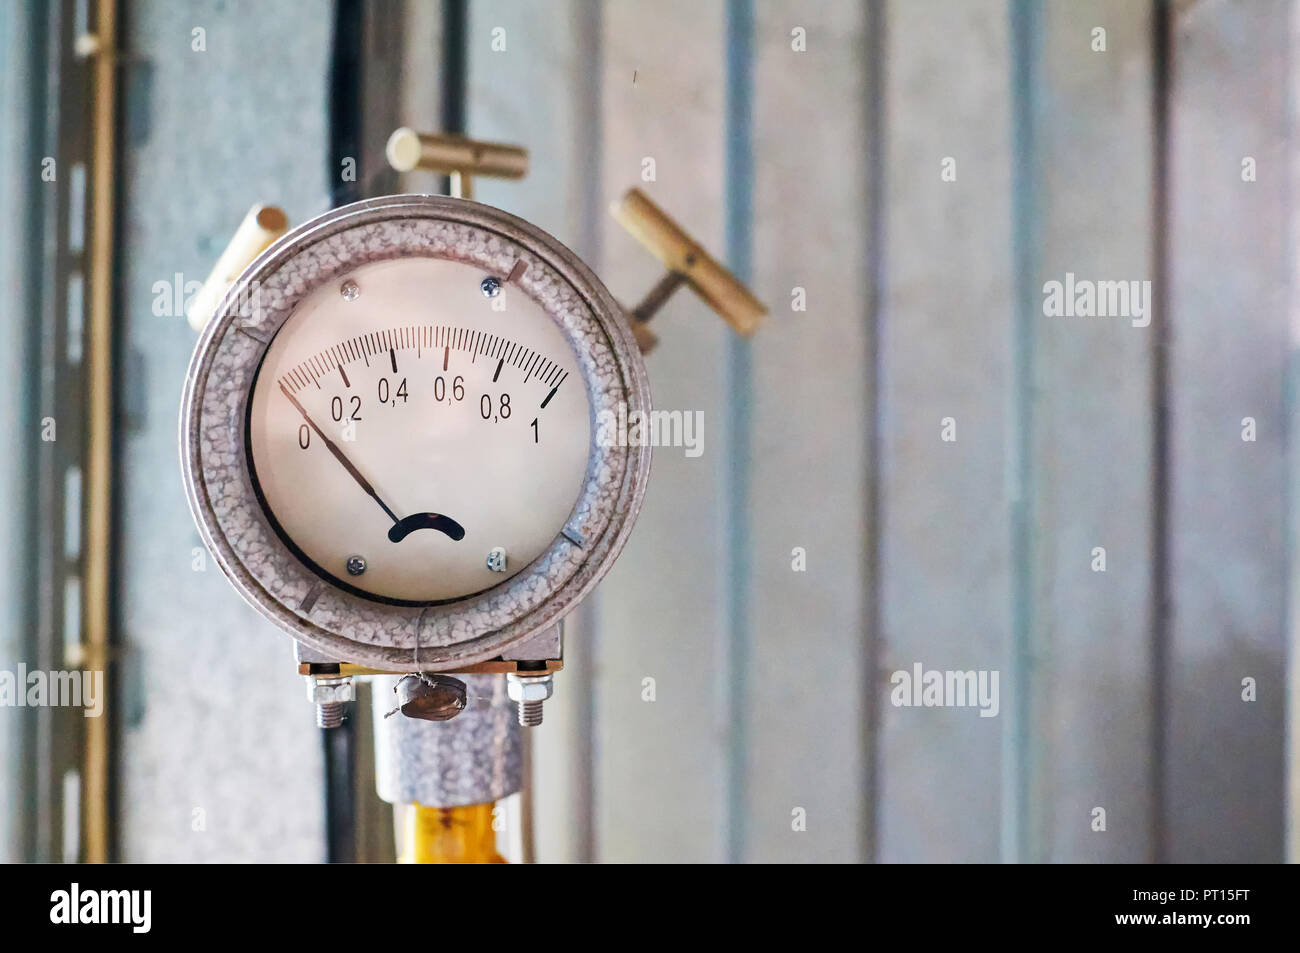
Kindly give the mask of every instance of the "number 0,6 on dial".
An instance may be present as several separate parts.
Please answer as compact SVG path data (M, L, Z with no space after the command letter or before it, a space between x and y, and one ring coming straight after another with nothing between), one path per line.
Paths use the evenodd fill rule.
M361 595L389 602L428 603L459 600L494 586L524 569L560 536L585 481L592 417L574 355L559 328L524 292L458 262L428 258L408 258L366 265L310 293L277 332L258 371L249 408L248 439L253 477L264 508L281 538L321 575Z

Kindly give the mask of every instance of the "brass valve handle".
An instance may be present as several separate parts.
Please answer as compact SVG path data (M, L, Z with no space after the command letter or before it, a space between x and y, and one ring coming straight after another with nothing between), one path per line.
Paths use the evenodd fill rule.
M611 214L635 238L665 264L669 271L628 314L633 331L643 352L648 352L658 340L645 325L678 287L687 283L705 303L741 335L748 336L755 331L767 310L740 280L717 261L679 225L641 191L633 188L611 206Z
M455 135L421 133L407 127L400 127L391 134L386 146L386 154L390 165L395 171L406 172L418 169L445 174L451 177L452 195L456 197L472 198L472 176L508 179L520 179L528 173L529 155L527 149L514 145L474 140Z
M257 204L249 211L214 266L208 278L188 306L186 312L189 323L195 331L202 331L230 286L255 258L288 230L289 224L286 214L279 207Z

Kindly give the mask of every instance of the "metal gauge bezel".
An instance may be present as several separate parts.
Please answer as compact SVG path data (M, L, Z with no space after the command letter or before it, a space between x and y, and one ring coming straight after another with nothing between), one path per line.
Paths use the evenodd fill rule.
M401 195L363 201L328 212L287 234L256 259L225 295L203 332L189 367L181 413L181 458L187 498L204 541L219 566L246 600L300 642L330 659L387 670L449 670L499 657L505 649L555 624L598 583L622 549L643 500L650 464L650 447L605 446L596 421L649 410L649 388L644 365L621 308L587 266L560 242L527 222L493 207L443 196ZM557 326L575 355L590 407L590 451L582 488L562 532L536 560L497 586L457 601L423 606L388 604L343 590L302 562L281 538L264 508L251 474L246 431L247 410L256 376L271 342L306 294L366 264L414 255L463 262L504 280L519 261L527 267L512 285L530 297Z

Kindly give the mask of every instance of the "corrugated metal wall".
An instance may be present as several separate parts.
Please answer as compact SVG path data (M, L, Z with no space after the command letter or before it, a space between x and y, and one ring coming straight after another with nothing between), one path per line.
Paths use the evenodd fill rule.
M1281 860L1284 840L1289 300L1293 259L1291 198L1293 5L1276 0L1157 5L1116 0L896 0L866 5L807 0L722 3L472 0L467 30L469 134L528 145L534 165L523 183L479 183L478 197L535 221L585 256L620 300L632 303L657 279L657 265L603 211L626 187L640 186L750 280L773 314L752 343L740 343L698 300L682 292L655 323L663 344L648 360L656 407L704 412L704 454L659 450L646 505L626 554L569 630L567 668L535 745L541 860ZM318 4L165 4L131 3L132 40L151 60L147 133L127 158L127 339L143 355L144 423L127 437L124 625L143 654L143 709L127 736L128 859L312 857L320 831L316 748L285 640L243 606L216 573L191 573L192 532L174 473L174 404L192 341L183 322L150 315L151 284L180 270L200 277L228 229L252 200L277 198L299 221L325 207L323 95L329 21ZM999 672L999 713L891 705L891 672L924 668ZM1078 279L1153 282L1153 319L1045 316L1043 283ZM427 126L431 109L408 72L404 122ZM192 807L221 805L203 840L189 834ZM407 16L435 35L439 5L409 3ZM189 52L190 30L206 26L209 52Z
M29 88L35 85L30 39L33 12L12 4L0 9L0 85L0 221L9 225L0 229L0 278L12 301L32 301L33 275L24 233L28 220L27 194L31 179L28 164L33 150L27 136L34 108ZM21 542L28 519L19 507L12 505L0 511L0 539L5 542L0 559L0 670L13 671L26 654L28 614L23 604L30 561ZM22 719L10 711L0 713L0 830L0 864L21 861L25 843L21 784L18 777L23 754ZM23 371L27 354L26 327L15 307L0 323L0 381L4 381L0 401L11 407L24 407L30 399ZM0 496L14 502L30 500L26 484L31 462L26 451L29 422L25 415L9 414L3 420L0 443L11 449L0 466Z
M185 4L137 0L127 5L126 46L132 56L125 93L120 319L125 351L122 385L127 412L121 442L121 638L126 647L121 778L123 861L316 861L324 858L320 743L293 659L292 643L238 597L202 547L180 484L177 417L186 368L197 339L173 301L201 283L248 207L259 201L279 204L299 223L327 208L325 83L331 23L327 7L312 0L270 6L251 1Z
M704 411L707 452L698 460L662 451L635 538L569 646L583 673L560 691L591 690L590 710L548 730L551 760L565 762L543 823L566 831L543 855L608 859L1275 860L1282 858L1285 689L1285 336L1288 280L1289 5L911 0L863 7L833 3L566 5L562 16L525 2L472 4L470 130L528 143L545 172L493 190L488 200L533 216L593 258L615 294L632 301L654 280L655 263L607 221L593 247L591 209L638 183L733 263L751 255L753 283L773 317L751 346L738 345L697 301L677 300L662 321L663 346L649 360L657 406ZM888 702L889 674L919 662L928 668L999 670L1002 712L992 720L968 710L896 708ZM1154 321L1045 316L1042 285L1069 273L1086 280L1152 281ZM1244 416L1258 421L1257 440L1242 440ZM640 182L644 158L655 159L656 181ZM642 679L655 678L656 702L642 701ZM1242 700L1244 677L1257 680L1256 701ZM1243 182L1245 156L1266 172ZM796 809L807 811L807 831L791 830ZM807 553L807 572L792 569L796 547ZM749 167L754 175L739 187L727 174Z

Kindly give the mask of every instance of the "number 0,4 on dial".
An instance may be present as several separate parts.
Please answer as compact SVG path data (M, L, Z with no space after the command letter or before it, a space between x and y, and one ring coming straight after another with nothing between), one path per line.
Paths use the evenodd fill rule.
M322 576L360 595L394 603L434 603L461 599L495 586L525 568L559 537L584 484L590 444L590 407L573 354L561 330L528 296L504 281L460 262L429 258L408 258L368 264L308 294L274 337L256 377L249 411L248 438L253 478L265 510L282 538Z

